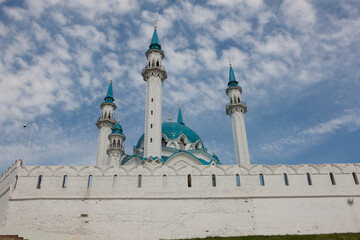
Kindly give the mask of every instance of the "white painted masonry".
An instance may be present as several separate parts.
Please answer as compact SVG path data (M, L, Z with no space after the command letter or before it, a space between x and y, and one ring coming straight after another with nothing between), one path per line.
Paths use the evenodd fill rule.
M162 120L162 83L166 78L166 72L162 65L162 60L164 57L163 51L156 49L149 49L146 55L148 63L142 73L143 79L147 82L146 93L145 122L144 143L144 158L153 157L157 157L161 158Z
M240 95L242 91L240 87L236 86L237 87L229 87L226 91L226 93L229 97L229 103L226 107L226 114L230 115L232 124L233 136L235 154L236 162L237 164L246 165L250 165L250 158L248 146L246 130L245 125L244 113L247 111L247 107L245 103L241 101Z
M19 160L0 177L1 231L34 231L73 235L88 235L102 239L170 239L215 236L263 235L284 234L310 234L360 231L360 185L355 183L353 173L360 177L360 164L335 164L313 165L277 165L273 166L261 165L244 166L240 165L189 165L161 166L155 165L129 166L20 166ZM265 186L260 186L259 173L264 175ZM94 176L91 188L87 188L89 175ZM64 174L68 176L67 187L62 187ZM329 173L333 173L337 185L332 185ZM37 188L39 175L43 176L41 187ZM188 187L187 180L190 173L192 180L192 186ZM284 183L283 173L287 174L289 186ZM216 187L212 186L212 174L216 176ZM308 184L306 173L310 173L312 185ZM240 186L237 186L236 173L240 175ZM141 188L139 184L139 175L141 175ZM15 187L16 175L18 179Z
M99 130L99 132L97 148L96 165L108 165L108 159L107 150L110 144L109 145L108 135L110 134L115 123L113 116L113 113L116 108L116 105L112 103L107 102L103 102L101 105L102 110L102 114L100 118L98 120L96 124Z

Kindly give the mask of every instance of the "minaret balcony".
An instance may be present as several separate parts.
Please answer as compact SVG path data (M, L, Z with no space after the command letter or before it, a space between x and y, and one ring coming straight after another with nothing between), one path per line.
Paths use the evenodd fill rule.
M163 82L167 77L167 75L165 67L159 66L150 67L146 66L142 71L142 74L144 81L147 81L147 76L151 75L158 76L160 77Z
M229 115L234 111L243 111L241 112L246 113L247 111L247 106L245 102L241 101L242 102L235 103L231 103L227 104L225 110L226 108L226 114Z

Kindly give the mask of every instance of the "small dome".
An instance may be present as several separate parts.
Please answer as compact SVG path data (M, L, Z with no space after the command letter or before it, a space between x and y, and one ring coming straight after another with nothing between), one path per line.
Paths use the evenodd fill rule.
M112 130L112 134L123 134L122 126L118 123L120 122L116 123Z
M200 139L200 137L191 129L185 125L179 123L173 122L165 122L163 123L162 124L162 133L167 136L168 139L174 140L178 138L181 134L184 134L191 143L194 143ZM136 148L139 148L144 138L144 133L139 139L137 143Z

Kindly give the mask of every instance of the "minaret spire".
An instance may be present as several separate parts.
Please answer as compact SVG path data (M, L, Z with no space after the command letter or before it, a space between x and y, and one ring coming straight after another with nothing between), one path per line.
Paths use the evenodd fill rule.
M182 113L181 108L181 103L179 100L179 109L178 114L177 123L184 125L185 125L183 121Z
M230 67L229 72L229 77L228 88L226 89L226 93L229 97L230 102L226 107L226 114L230 115L232 123L233 135L234 144L236 161L237 164L246 165L250 165L250 159L247 139L246 132L245 124L244 115L247 111L247 105L241 100L240 96L242 92L242 88L238 86L238 82L236 80L234 72L231 64L231 60L229 58L229 63Z
M162 65L162 61L165 56L163 51L161 50L161 46L159 43L156 24L155 23L154 32L152 38L151 43L148 50L145 54L148 62L145 68L142 73L143 79L147 84L146 95L145 120L144 147L144 157L147 158L157 158L155 157L161 158L162 124L162 83L167 77L166 72Z

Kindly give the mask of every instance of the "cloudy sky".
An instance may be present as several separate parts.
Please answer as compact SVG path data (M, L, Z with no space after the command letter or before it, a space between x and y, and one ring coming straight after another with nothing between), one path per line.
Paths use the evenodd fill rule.
M248 111L245 116L251 161L255 164L310 164L360 162L360 2L356 0L279 0L275 1L257 0L211 0L206 3L189 1L83 0L38 0L34 1L0 0L0 171L4 171L16 158L24 159L31 128L23 128L24 122L31 121L35 127L27 161L27 165L46 164L95 164L98 130L95 123L101 112L100 105L105 95L111 74L113 75L114 91L118 114L126 136L125 149L129 154L144 130L144 113L145 85L140 72L147 62L144 54L149 46L153 30L153 20L158 19L158 32L161 44L166 56L164 62L168 76L163 85L163 121L167 121L169 110L175 120L177 115L178 101L182 102L183 115L185 124L197 132L211 153L214 146L216 153L224 164L235 164L230 116L226 115L224 109L228 99L225 93L229 70L228 57L232 59L235 74L243 90L242 99L248 104Z

